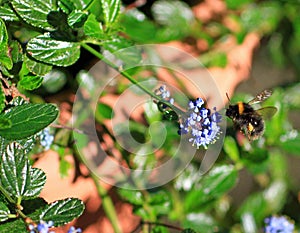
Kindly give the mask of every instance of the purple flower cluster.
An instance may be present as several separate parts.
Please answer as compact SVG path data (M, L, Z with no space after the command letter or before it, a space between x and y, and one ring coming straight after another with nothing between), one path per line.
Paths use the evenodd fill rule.
M284 216L272 216L270 217L265 219L266 227L265 225L264 232L267 233L292 233L294 229L294 224Z
M202 146L206 149L209 144L213 144L216 140L221 132L220 126L217 124L221 122L222 117L220 113L217 112L215 107L213 113L211 113L211 110L204 107L204 102L202 98L198 98L194 101L190 101L188 105L188 110L184 116L181 116L180 122L180 126L179 135L187 134L191 134L189 140L192 144L198 148Z
M31 223L28 227L30 231L30 233L54 233L54 231L49 231L49 230L53 225L53 221L49 221L48 223L44 221L40 221L40 223L36 226L35 226L32 224Z
M174 98L171 98L170 92L167 89L166 85L163 85L161 86L157 89L154 91L155 95L159 96L159 97L168 102L171 104L174 104Z
M50 134L50 132L49 128L45 128L42 132L41 130L40 139L40 143L44 148L44 150L49 150L52 143L53 143L54 137L54 136Z
M46 222L44 221L40 221L40 223L36 225L37 224L29 224L28 227L29 231L30 229L30 233L55 233L54 231L50 231L50 228L53 227L54 224L53 221ZM80 233L83 231L79 228L77 228L77 229L73 226L71 226L67 232L68 233Z

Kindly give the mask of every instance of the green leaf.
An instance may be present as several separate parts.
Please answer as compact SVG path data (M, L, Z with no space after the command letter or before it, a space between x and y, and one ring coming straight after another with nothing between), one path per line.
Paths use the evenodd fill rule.
M22 61L23 59L23 53L21 44L17 41L13 40L15 41L11 41L9 45L10 49L11 58L13 62L13 63L17 63Z
M14 142L9 144L6 149L5 153L3 153L1 167L1 183L5 188L7 192L14 197L21 197L24 199L31 199L37 197L40 193L45 184L46 180L46 176L44 172L37 168L33 168L29 165L29 161L25 153L20 144Z
M224 147L223 147L225 151L229 156L235 163L239 161L239 149L238 149L236 141L234 140L235 139L229 136L226 136L225 139L224 143Z
M27 56L24 56L24 61L28 70L32 73L41 76L46 74L50 72L52 68L52 66L38 61L34 60Z
M27 45L27 52L35 59L52 65L63 66L69 66L75 63L78 59L80 55L80 47L78 43L63 41L56 40L52 38L49 33L45 33L44 35L40 35L30 40Z
M295 155L300 156L300 135L298 135L298 136L292 139L290 139L280 143L280 147L287 152L292 154Z
M0 118L0 129L7 129L11 128L12 124L11 120L6 118Z
M192 229L188 228L186 229L185 229L180 233L198 233Z
M88 16L87 12L79 11L80 10L75 10L71 12L68 16L68 25L72 27L73 28L78 28L82 26L83 26L84 22L86 21Z
M49 13L56 10L55 1L53 0L12 0L11 2L14 9L23 20L29 24L35 27L41 28L47 30L53 30L53 28L48 22L48 17Z
M211 216L209 214L203 213L199 212L201 213L191 213L187 215L185 220L183 222L183 226L187 228L192 228L196 230L189 229L185 229L188 230L185 232L195 232L195 230L199 232L211 233L215 232L215 230L218 226L218 225L215 219Z
M30 166L27 157L24 152L21 148L19 144L15 143L12 143L7 146L6 152L2 156L2 162L0 166L1 172L1 184L11 196L17 198L25 196L26 192L30 187Z
M3 233L12 233L12 231L13 229L13 232L22 233L28 233L28 230L25 223L24 224L24 220L20 218L17 219L13 221L6 222L2 224L0 224L0 232Z
M108 27L114 23L117 19L120 13L121 1L119 0L101 0L101 2L103 10L104 19L105 23Z
M106 39L107 36L106 35L104 32L103 27L101 23L97 21L96 17L94 14L90 14L84 25L84 31L85 35L96 39L101 40Z
M12 108L6 113L0 115L11 120L12 124L12 127L8 129L0 129L0 135L1 136L9 140L13 140L22 139L30 136L40 131L46 127L56 119L58 114L58 110L57 107L51 104L23 104L25 105L17 106Z
M194 15L190 7L186 3L179 1L167 1L164 0L160 1L156 1L153 5L151 9L154 17L157 22L162 25L165 26L161 32L163 38L167 39L176 38L182 38L188 35L191 30L191 26L194 19ZM180 28L180 30L177 29Z
M172 1L160 0L162 1L157 1L153 4L152 8L152 12L156 21L160 23L161 25L165 25L173 27L182 26L188 26L189 28L189 24L194 20L194 15L191 9L187 4L180 1L175 1L177 0ZM184 30L186 29L182 28L180 29Z
M5 99L6 101L5 95L3 89L2 83L0 81L0 114L2 112L5 107Z
M5 3L7 4L4 4L4 5L0 7L0 18L1 18L6 21L19 21L19 19L15 13L11 8L9 4Z
M3 20L1 18L0 21L0 64L3 64L7 69L11 69L13 65L12 61L9 55L8 44L8 36L5 24Z
M122 62L122 65L125 70L126 68L127 67L131 67L135 66L140 63L141 59L142 59L141 54L140 48L138 48L135 46L133 46L131 42L126 39L122 37L116 37L112 39L104 42L103 43L103 48L107 50L111 53L113 54L113 58L116 58L120 60L117 62ZM113 61L111 62L115 62L117 61Z
M82 201L76 198L67 198L69 199L59 200L54 202L49 205L44 209L40 215L40 220L46 221L53 221L55 226L60 226L70 222L81 215L84 209L84 205Z
M43 84L42 84L44 89L46 89L46 91L50 93L54 93L57 92L63 88L67 81L67 73L62 70L56 69L52 69L51 72L47 73L44 77Z
M31 184L29 189L27 191L26 196L29 197L35 197L39 196L40 193L44 187L44 186L46 182L46 175L41 169L35 168L31 168L30 171L30 180Z
M58 6L67 14L74 10L82 10L86 9L89 5L90 3L91 5L92 0L71 0L73 1L65 0L59 0L58 2Z
M112 108L108 105L103 103L98 103L100 104L97 104L96 110L95 117L98 122L101 122L106 119L112 119L114 117L114 113Z
M10 211L8 207L2 202L0 202L0 222L6 221L8 218L9 213L10 215Z
M124 188L125 189L118 189L118 193L121 197L123 199L134 205L143 205L143 204L145 201L144 197L142 192L137 190L132 190Z
M226 165L217 166L212 169L208 174L204 176L200 184L200 188L192 191L187 194L185 201L185 209L189 212L193 212L208 206L210 202L215 201L215 199L219 197L229 190L234 186L237 181L238 175L236 170L234 166Z
M36 89L40 87L43 81L43 77L38 76L34 75L26 75L22 77L22 78L18 83L18 85L26 90L32 90Z
M154 23L149 20L148 20L146 16L140 12L134 9L133 9L121 15L121 22L127 35L133 40L141 43L160 42L159 37L158 39L159 30Z

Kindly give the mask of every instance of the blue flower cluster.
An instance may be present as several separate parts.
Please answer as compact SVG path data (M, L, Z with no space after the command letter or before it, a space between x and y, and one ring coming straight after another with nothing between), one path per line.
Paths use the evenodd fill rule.
M30 229L30 233L56 233L53 231L49 231L51 227L53 227L54 224L53 221L49 221L48 223L44 221L40 221L40 223L38 225L34 224L29 224L28 227L29 231ZM68 233L82 233L82 230L79 228L76 229L74 226L71 226L67 232Z
M39 221L41 222L36 226L35 226L32 224L31 223L28 227L30 231L30 233L54 233L53 231L49 231L49 230L53 225L54 224L53 221L49 221L48 223L43 221Z
M213 144L216 140L221 132L220 126L218 124L222 119L221 114L216 111L216 108L214 108L214 113L211 113L211 110L204 107L204 102L202 98L198 98L194 101L189 102L188 110L184 116L181 116L180 123L180 127L179 134L181 135L190 133L191 137L189 139L193 146L199 147L202 146L206 149L209 144Z
M288 219L284 216L272 216L270 217L265 219L266 227L265 225L264 232L267 233L292 233L294 229L294 224Z
M67 233L82 233L82 230L79 228L76 229L74 226L71 226Z
M41 132L40 137L40 143L44 148L46 150L50 149L50 147L53 142L54 138L54 136L50 134L49 128L46 128Z
M159 96L159 97L168 102L171 104L174 104L174 98L172 98L170 97L170 93L167 89L166 85L163 85L161 86L157 89L154 91L155 95Z

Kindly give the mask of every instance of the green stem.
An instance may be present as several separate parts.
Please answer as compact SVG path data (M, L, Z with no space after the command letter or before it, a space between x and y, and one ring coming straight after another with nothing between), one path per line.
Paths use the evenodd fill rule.
M21 217L25 219L27 217L21 210L22 206L21 208L21 202L22 200L20 196L17 200L17 204L16 202L9 194L6 190L1 184L0 186L0 191L5 197L9 202L16 205L16 211ZM16 216L17 215L11 215L8 217L12 218Z
M81 154L80 152L79 154L75 148L73 149L74 153L81 163L83 164L88 168L90 172L90 176L92 179L96 187L98 194L100 197L102 201L102 205L105 213L111 224L115 233L122 233L122 231L119 224L115 208L113 203L106 189L99 183L99 179L89 168L84 158Z
M93 48L85 43L82 43L81 46L98 58L103 61L108 65L114 69L127 79L153 98L163 103L172 109L176 110L177 112L178 113L182 115L184 112L182 110L166 101L153 93L153 92L149 90L143 86L130 75L125 71L121 70L120 68L110 61L104 57L101 53L97 51Z
M11 203L15 204L15 201L11 198L9 194L1 184L0 186L0 192L2 192L6 199Z

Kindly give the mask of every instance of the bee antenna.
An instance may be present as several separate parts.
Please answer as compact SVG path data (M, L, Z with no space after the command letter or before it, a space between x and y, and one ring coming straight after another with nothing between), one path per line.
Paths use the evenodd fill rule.
M231 102L231 101L227 92L226 91L226 96L229 102L230 104Z

